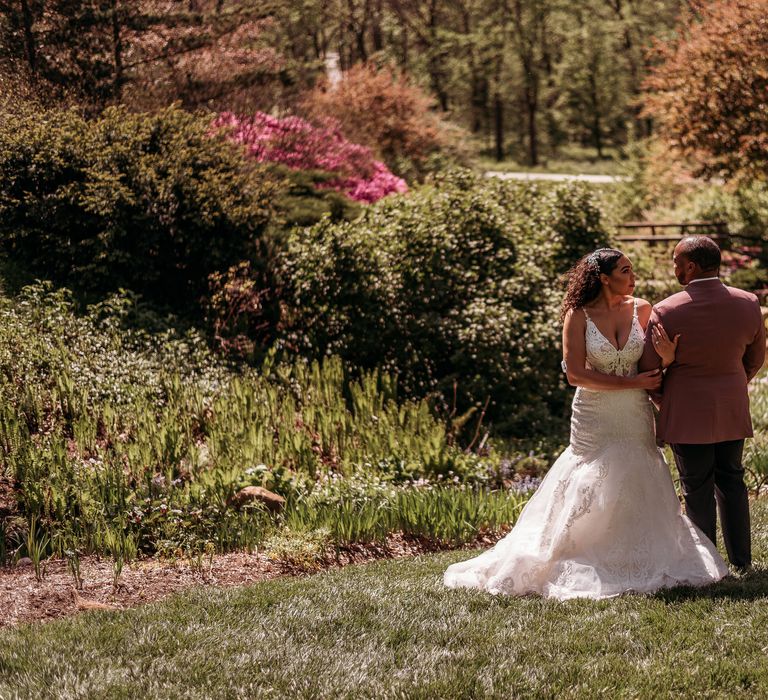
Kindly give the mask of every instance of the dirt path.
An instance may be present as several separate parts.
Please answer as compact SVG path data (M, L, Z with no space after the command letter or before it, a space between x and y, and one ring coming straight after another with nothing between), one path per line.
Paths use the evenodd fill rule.
M337 557L335 552L328 552L324 559L311 568L294 566L287 562L271 560L265 553L234 553L214 556L213 560L205 559L199 563L188 560L172 561L145 559L124 567L117 590L113 586L112 560L92 556L81 559L82 590L76 592L73 579L64 560L49 561L42 583L37 581L32 565L0 568L0 628L14 626L22 623L44 621L69 616L88 609L123 609L158 600L191 587L203 585L224 586L239 586L291 575L305 575L346 565L380 559L405 557L447 549L431 543L407 539L395 534L382 545L355 545L342 550ZM496 542L500 536L484 535L467 547L486 547Z
M486 171L484 176L505 179L531 181L553 181L557 182L572 181L576 181L594 183L613 183L625 181L629 178L622 176L595 174L571 174L524 172Z

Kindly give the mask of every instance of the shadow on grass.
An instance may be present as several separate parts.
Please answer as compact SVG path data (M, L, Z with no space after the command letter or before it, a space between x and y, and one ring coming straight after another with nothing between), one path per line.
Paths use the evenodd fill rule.
M684 586L661 590L651 597L669 603L676 603L684 601L705 598L715 600L729 599L737 601L754 600L768 597L768 568L762 565L745 574L739 576L729 575L718 583L699 588Z

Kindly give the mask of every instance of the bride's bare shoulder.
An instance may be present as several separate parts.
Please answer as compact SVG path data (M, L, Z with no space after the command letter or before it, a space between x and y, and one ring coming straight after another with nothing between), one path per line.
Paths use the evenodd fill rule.
M583 329L585 325L586 319L583 308L570 308L565 314L563 321L564 328L565 330L572 329Z
M634 298L633 300L637 305L637 315L644 329L647 323L650 318L652 310L652 304L647 300L640 298Z

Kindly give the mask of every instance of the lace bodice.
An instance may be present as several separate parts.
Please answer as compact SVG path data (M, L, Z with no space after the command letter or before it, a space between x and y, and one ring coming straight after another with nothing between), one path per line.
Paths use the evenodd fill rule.
M583 308L586 319L586 355L589 367L603 373L624 376L633 376L637 374L637 364L642 354L644 346L644 333L639 321L637 311L637 298L634 302L632 324L628 338L625 344L621 349L617 349L600 331L590 317L587 311Z

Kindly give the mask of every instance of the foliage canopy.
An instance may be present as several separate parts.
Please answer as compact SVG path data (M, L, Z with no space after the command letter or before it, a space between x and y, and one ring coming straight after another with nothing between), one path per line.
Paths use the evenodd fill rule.
M702 5L699 18L690 21L682 28L679 37L657 46L663 62L654 69L646 84L649 94L646 101L646 111L655 118L662 134L674 149L697 164L699 175L733 178L754 177L765 178L768 174L768 69L766 61L768 50L768 0L720 0Z

